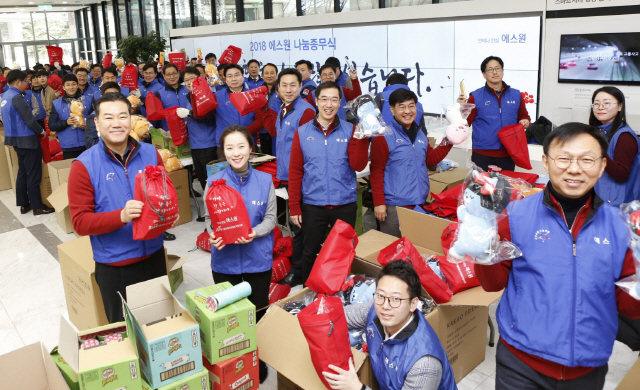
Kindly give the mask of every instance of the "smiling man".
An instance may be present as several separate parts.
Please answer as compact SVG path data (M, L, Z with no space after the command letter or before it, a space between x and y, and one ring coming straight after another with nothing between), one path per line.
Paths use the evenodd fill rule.
M95 264L95 277L101 293L107 317L110 323L123 320L122 305L118 292L126 299L126 286L166 275L163 236L148 240L133 240L132 220L140 217L144 203L133 199L136 173L144 171L147 165L163 166L162 159L152 145L138 142L129 136L131 129L130 103L121 93L105 93L95 104L95 124L100 137L98 144L89 149L73 162L68 181L69 205L74 229L80 236L90 236Z

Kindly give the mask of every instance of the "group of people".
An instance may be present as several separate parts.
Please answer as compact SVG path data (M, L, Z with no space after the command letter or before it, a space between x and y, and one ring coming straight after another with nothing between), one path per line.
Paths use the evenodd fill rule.
M226 242L210 232L212 283L249 281L253 289L249 298L259 309L268 306L273 240L279 207L271 175L252 169L249 159L259 140L261 151L277 157L277 180L287 193L294 238L291 272L280 283L292 285L305 284L329 228L339 219L355 227L358 172L369 164L374 213L383 232L400 237L397 207L413 208L424 204L429 194L429 169L444 159L453 146L446 138L435 148L428 143L422 105L402 74L391 74L377 100L391 134L362 140L353 137L355 127L345 103L361 94L357 71L342 71L340 61L331 56L319 70L320 84L313 82L314 65L305 59L280 72L275 64L248 60L246 70L238 64L218 64L219 82L210 84L219 106L206 118L194 118L190 96L195 78L205 77L205 64L192 63L182 72L173 63L162 64L160 75L156 63L139 64L140 77L137 91L120 87L117 68L77 67L63 77L64 95L46 85L50 70L40 69L31 77L19 70L9 71L1 109L6 144L14 147L20 159L15 198L23 214L34 208L34 214L52 212L40 202L40 138L46 137L44 121L57 133L65 158L75 158L69 177L69 203L74 229L79 235L90 236L96 268L95 274L110 323L124 319L118 293L126 297L126 286L166 274L163 237L145 241L133 241L131 222L140 215L145 203L133 200L135 174L148 165L164 165L153 145L130 138L132 112L147 117L144 101L151 91L165 108L178 106L177 114L187 122L195 175L203 190L220 178L242 195L252 224L251 233L235 242ZM489 266L476 265L475 270L485 291L505 290L497 315L501 337L497 355L496 389L531 388L602 389L617 328L618 312L630 318L640 317L640 303L616 288L614 282L636 271L627 247L625 229L614 207L640 197L638 174L640 141L626 123L624 95L615 87L602 87L594 93L590 124L568 123L557 128L545 139L543 161L550 180L544 192L513 203L508 210L508 224L501 225L500 236L514 242L524 253L519 258ZM372 303L347 307L347 323L366 328L372 367L382 389L456 389L449 361L436 335L417 309L421 283L412 265L395 260L381 270ZM505 126L521 123L526 129L531 121L520 92L503 82L504 64L500 57L485 58L480 68L487 84L458 100L476 104L467 122L473 126L472 162L486 170L490 164L512 171L515 166L496 133ZM269 102L257 111L241 115L228 96L265 85ZM365 389L352 365L348 371L335 366L324 376L333 389ZM84 127L69 115L70 103L81 99L84 103ZM230 167L207 178L206 164L221 157ZM134 93L144 104L134 109L125 97ZM594 244L593 236L608 238L608 246ZM538 240L537 230L549 231L549 240ZM206 64L217 64L212 52L205 57ZM266 366L261 361L261 383L266 376ZM154 122L154 126L167 128L165 121Z

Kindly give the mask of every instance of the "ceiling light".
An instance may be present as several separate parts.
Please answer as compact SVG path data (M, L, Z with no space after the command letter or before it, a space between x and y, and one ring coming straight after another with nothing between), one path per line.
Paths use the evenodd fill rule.
M31 1L29 2L27 3L29 4L33 4L35 3Z
M67 4L67 1L63 1L62 4Z

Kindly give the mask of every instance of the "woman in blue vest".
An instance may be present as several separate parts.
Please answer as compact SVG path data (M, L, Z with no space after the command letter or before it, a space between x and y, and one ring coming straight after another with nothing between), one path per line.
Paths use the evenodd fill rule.
M606 86L596 90L592 97L592 109L589 119L589 124L598 127L609 142L606 158L606 167L603 175L596 184L595 189L597 194L606 202L617 208L620 204L640 199L640 181L638 177L640 164L640 141L635 133L627 124L625 111L626 107L624 95L617 87Z
M421 286L419 278L413 266L401 259L389 263L380 272L376 281L376 289L373 302L351 305L344 309L349 328L365 328L372 370L381 389L386 390L419 389L424 390L453 390L457 389L453 372L444 349L439 340L437 335L418 308ZM352 361L350 360L349 371L329 364L334 372L323 372L324 377L334 390L371 390L360 382Z
M86 149L85 144L85 134L84 132L85 124L78 124L78 118L71 116L70 106L73 101L81 101L84 105L84 119L88 116L91 106L92 101L87 96L83 96L78 88L78 83L76 75L65 75L62 80L65 93L62 97L53 101L48 124L51 131L57 132L57 136L62 150L64 159L76 158Z
M273 243L273 230L277 222L276 211L276 197L271 175L253 169L248 159L254 147L253 138L249 131L241 126L234 125L225 129L220 136L221 147L229 164L228 168L209 177L208 184L221 179L226 180L226 184L236 190L242 195L252 226L250 234L234 243L225 243L211 232L210 241L212 246L211 255L211 264L214 283L221 283L227 281L234 285L246 281L251 285L252 293L248 298L259 310L269 305L268 297L273 263L272 253ZM268 372L265 364L260 360L260 384L265 380ZM257 311L257 321L261 319L265 311Z

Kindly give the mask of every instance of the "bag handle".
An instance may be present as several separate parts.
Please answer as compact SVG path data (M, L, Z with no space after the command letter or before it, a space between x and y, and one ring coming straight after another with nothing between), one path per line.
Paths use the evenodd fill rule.
M153 212L159 216L161 222L165 222L165 209L168 197L168 193L166 175L165 171L161 171L163 183L163 202L160 208L155 208L153 204L148 196L148 192L146 186L146 176L147 178L146 171L142 178L143 182L143 190L150 209Z
M334 329L334 325L333 321L330 320L329 323L330 321L330 325L331 327L329 333L328 332L327 336L331 336L332 333Z

